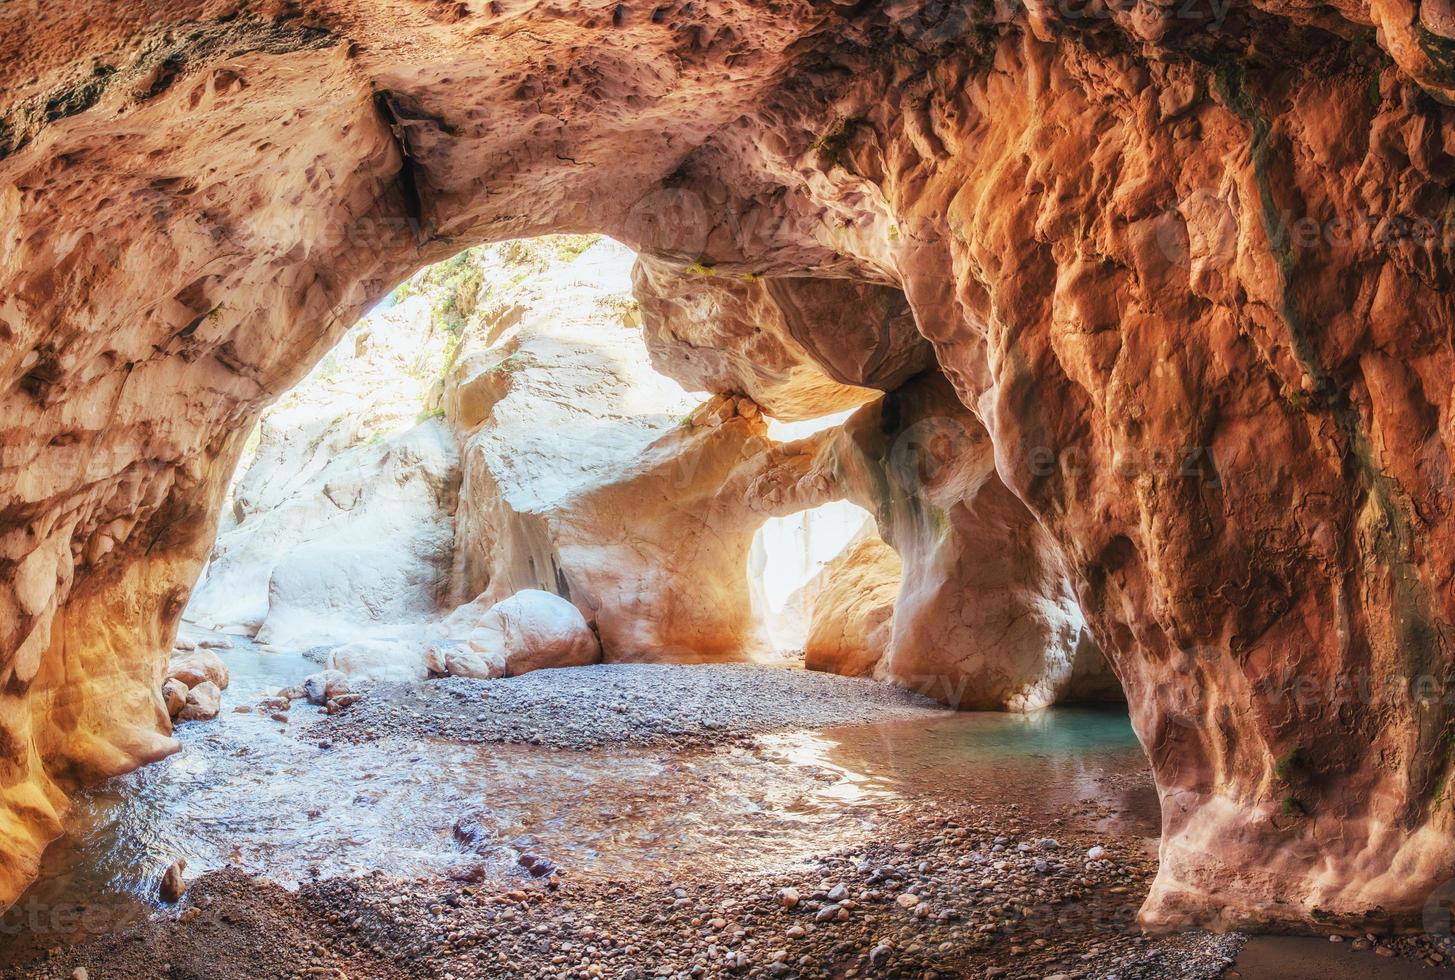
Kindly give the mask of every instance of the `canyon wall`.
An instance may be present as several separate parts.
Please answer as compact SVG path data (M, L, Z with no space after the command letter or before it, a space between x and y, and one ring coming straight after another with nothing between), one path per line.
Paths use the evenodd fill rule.
M369 313L310 374L264 414L224 504L217 541L183 615L195 624L249 634L264 643L296 649L354 639L383 627L417 622L438 612L452 558L454 508L460 478L453 434L429 406L438 401L441 375L455 337L434 317L429 297L414 295Z
M1389 2L1016 6L981 3L583 3L381 0L123 0L102 6L14 3L0 14L0 628L0 901L18 893L72 788L168 751L157 680L179 615L211 541L226 483L258 412L312 366L362 311L415 269L476 243L557 231L603 231L648 254L662 275L755 285L776 305L872 308L896 288L960 401L984 425L997 478L1054 543L1092 632L1120 675L1164 803L1161 870L1142 914L1148 924L1294 925L1341 920L1417 925L1425 898L1455 874L1449 783L1455 728L1448 688L1455 537L1450 516L1452 252L1444 214L1455 163L1455 30L1441 5ZM752 350L727 342L698 375L761 400L805 358L841 374L909 363L896 330L865 333L811 312L783 318L782 360L752 370ZM670 332L703 347L698 323Z
M878 534L898 555L899 574L889 634L878 659L866 664L869 650L841 645L839 664L818 650L810 665L848 673L868 673L964 709L1031 710L1062 701L1118 699L1121 689L1095 642L1090 641L1069 574L1053 541L1021 501L1008 491L996 473L992 443L979 420L960 403L948 382L939 373L929 371L852 415L844 424L782 450L813 455L798 486L824 487L873 513ZM823 603L815 612L817 633L832 633L833 612ZM871 648L879 642L871 631L855 628ZM860 616L856 601L844 613ZM880 584L868 573L866 584Z

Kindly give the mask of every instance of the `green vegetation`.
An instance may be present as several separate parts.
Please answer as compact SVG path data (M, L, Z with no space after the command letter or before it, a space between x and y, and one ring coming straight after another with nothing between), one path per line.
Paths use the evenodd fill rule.
M588 235L560 235L550 236L542 240L553 252L558 259L569 262L574 260L599 241L601 237L598 233Z
M597 298L596 303L597 307L609 314L613 314L621 318L623 322L630 322L636 319L640 313L640 305L634 297L622 295L606 295Z
M853 134L862 121L857 119L840 119L830 131L817 138L811 146L816 155L819 166L827 172L839 166L849 169L846 164L848 158L847 151Z
M1290 777L1306 766L1306 762L1301 748L1295 747L1278 760L1275 766L1275 773L1281 781L1288 782Z

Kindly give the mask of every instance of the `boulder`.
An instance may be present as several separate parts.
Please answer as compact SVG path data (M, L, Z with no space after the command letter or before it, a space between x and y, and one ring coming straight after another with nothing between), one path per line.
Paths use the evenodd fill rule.
M504 676L506 668L505 659L501 656L475 649L467 639L463 644L445 643L432 647L428 654L428 662L431 672L439 674L480 679L494 679Z
M187 889L187 884L184 878L184 874L187 864L186 859L179 859L166 869L159 885L159 896L162 902L169 904L174 904L181 900Z
M205 680L188 691L185 705L177 715L178 721L197 721L215 719L221 710L221 690L214 682Z
M342 671L330 669L310 676L303 683L303 688L306 699L312 704L322 706L337 696L350 693L351 689L348 678Z
M871 526L826 567L812 605L810 628L804 647L806 668L851 676L869 676L884 656L892 639L894 604L900 585L902 563L896 551L878 537Z
M523 590L488 609L462 645L454 650L446 660L447 672L479 677L517 676L538 669L589 665L600 660L600 644L576 606L561 597L539 590Z
M168 668L165 676L167 680L177 680L188 688L192 688L206 681L210 681L220 689L226 689L230 682L230 673L223 661L214 653L206 649L199 649L173 658Z
M176 678L170 678L163 683L162 690L162 696L170 717L176 719L181 712L186 707L189 693L189 687Z
M363 640L341 646L331 652L328 662L329 669L346 675L352 683L382 683L420 681L429 676L424 649L418 644L400 640Z

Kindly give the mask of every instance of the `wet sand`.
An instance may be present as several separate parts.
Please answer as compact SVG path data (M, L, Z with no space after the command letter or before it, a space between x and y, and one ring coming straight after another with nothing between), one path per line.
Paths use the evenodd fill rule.
M1369 950L1354 950L1349 942L1334 944L1325 938L1259 936L1248 939L1227 976L1244 980L1329 980L1340 977L1356 977L1365 980L1410 980L1414 978L1432 978L1452 973L1449 967L1434 968L1418 960L1382 957Z

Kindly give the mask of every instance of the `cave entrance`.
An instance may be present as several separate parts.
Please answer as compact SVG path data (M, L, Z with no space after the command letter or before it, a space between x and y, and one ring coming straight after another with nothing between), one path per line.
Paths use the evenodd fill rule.
M836 566L849 559L848 551L863 538L879 539L871 514L849 501L835 501L788 516L769 518L753 537L749 568L753 606L773 651L781 655L804 656L815 616L815 608L831 580ZM831 612L824 607L823 616Z
M640 342L631 348L636 316L630 281L632 252L600 235L565 235L474 248L419 271L368 312L304 378L265 411L246 447L224 505L215 547L184 615L192 624L255 638L266 649L324 649L359 640L392 641L413 625L428 622L485 592L537 588L569 594L551 547L534 540L541 524L538 507L627 443L622 434L634 426L640 437L674 425L691 401L675 384L651 372ZM389 667L383 654L350 660L358 669L398 677L413 671ZM547 443L556 442L556 469L528 464L550 456ZM513 453L500 471L485 465ZM615 418L599 410L614 400Z
M835 892L903 861L884 841L932 853L946 869L972 854L901 814L898 802L997 808L1011 768L1024 776L1019 800L1045 819L1109 770L1136 787L1147 781L1125 720L954 712L915 694L919 678L871 679L889 641L901 568L868 510L838 499L765 521L748 491L758 463L787 445L834 432L879 396L787 368L798 390L850 405L836 414L785 423L743 394L693 391L656 370L663 359L692 378L730 370L684 338L659 336L633 294L632 253L608 238L566 236L474 248L415 274L376 307L261 417L225 499L215 549L187 608L165 694L184 752L86 795L74 833L50 852L31 898L48 910L85 903L112 911L103 928L150 907L182 857L199 902L228 901L237 878L292 883L382 872L454 895L483 882L528 894L583 870L631 881L658 875L692 883L702 867L730 868L752 887L721 898L724 917L783 887L820 912ZM927 928L954 928L942 911L974 904L957 880L924 873L937 905L922 916L901 902L884 907ZM783 869L850 852L819 899L817 882L781 880ZM753 663L758 629L767 628L772 653L803 649L805 664ZM823 643L809 642L815 605L831 612ZM1061 843L1055 861L1076 864L1080 840ZM869 947L831 955L867 962ZM996 815L1008 831L1024 812ZM521 950L533 973L547 965Z

